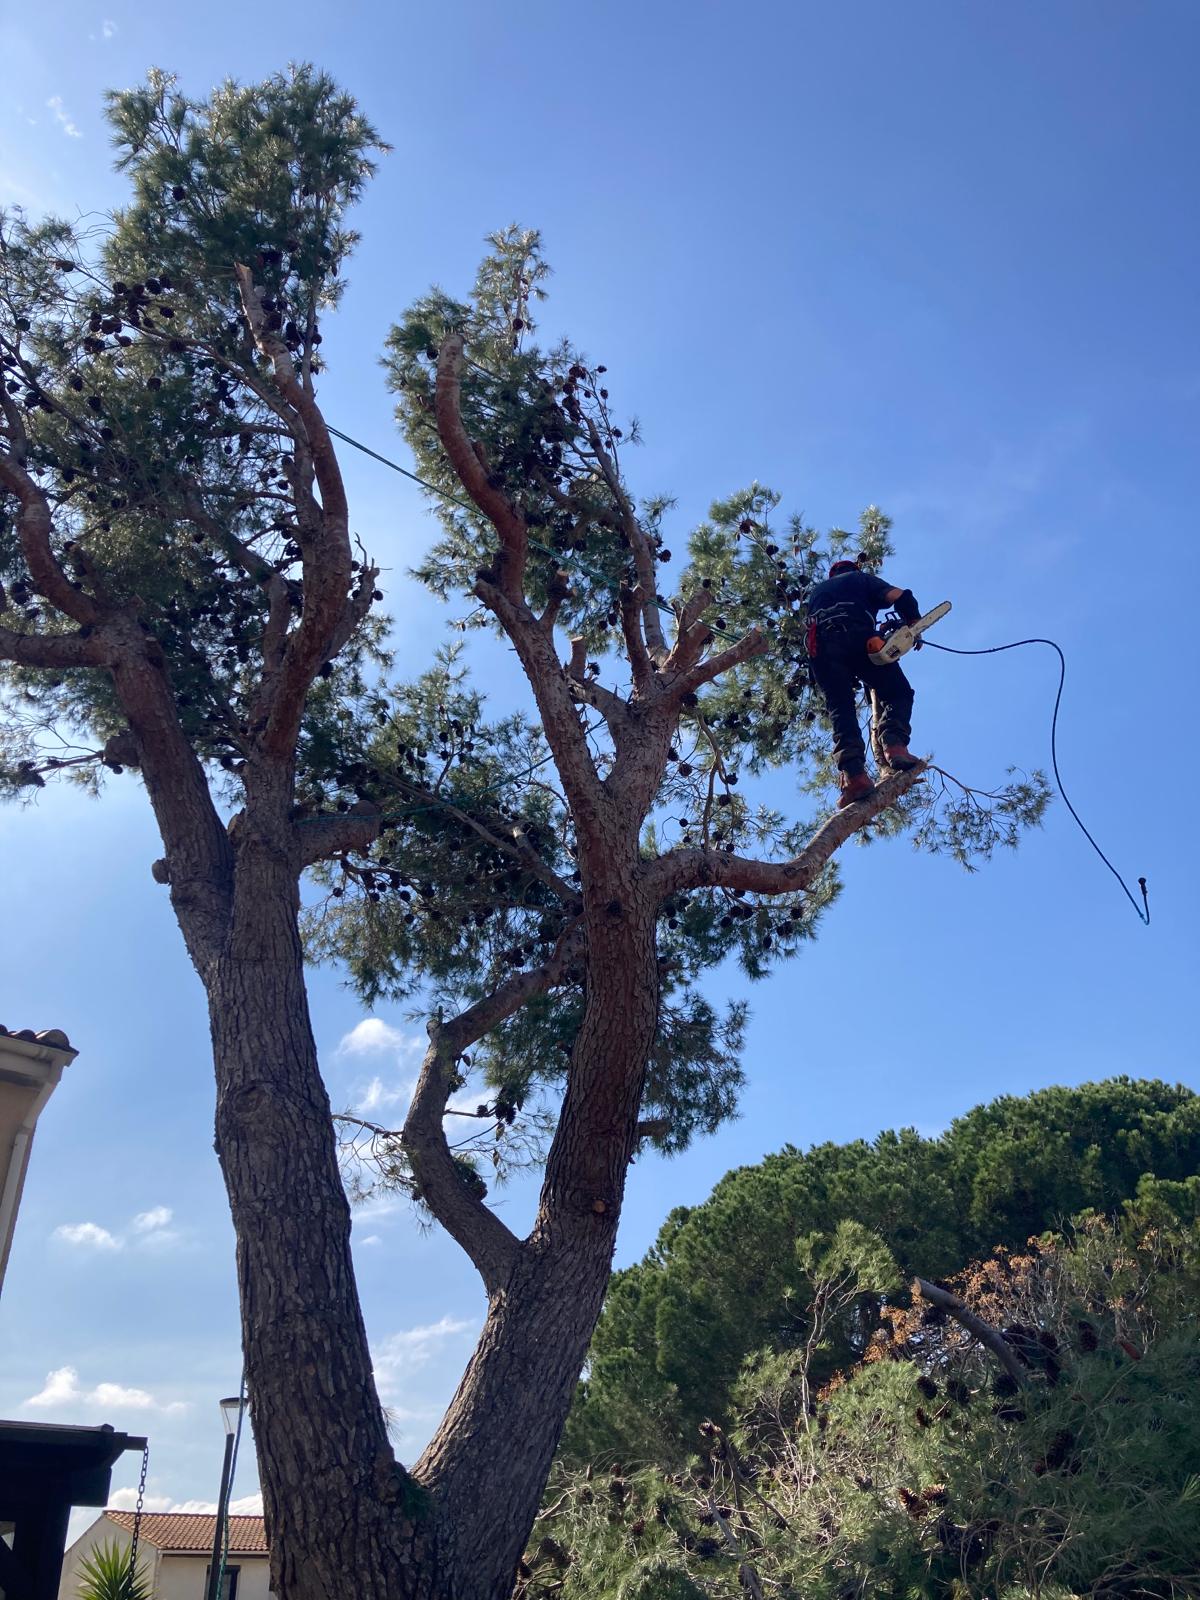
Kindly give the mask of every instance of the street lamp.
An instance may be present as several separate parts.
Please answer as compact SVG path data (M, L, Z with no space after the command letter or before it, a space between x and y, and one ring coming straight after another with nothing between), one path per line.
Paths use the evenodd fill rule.
M222 1399L219 1403L225 1434L224 1456L212 1552L206 1596L206 1600L220 1600L219 1589L223 1535L228 1509L233 1452L241 1415L246 1402L244 1395Z

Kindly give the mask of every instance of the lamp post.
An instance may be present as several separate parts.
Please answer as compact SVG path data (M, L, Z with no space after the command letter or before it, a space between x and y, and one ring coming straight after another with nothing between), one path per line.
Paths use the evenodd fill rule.
M240 1416L246 1401L242 1395L220 1400L219 1404L226 1436L225 1440L223 1464L206 1600L220 1600L219 1589L223 1534L227 1516L233 1452Z

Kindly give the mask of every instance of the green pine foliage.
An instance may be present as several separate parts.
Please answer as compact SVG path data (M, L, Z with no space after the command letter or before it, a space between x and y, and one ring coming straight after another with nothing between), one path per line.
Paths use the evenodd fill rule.
M1200 1169L1200 1098L1186 1089L1146 1080L1119 1078L1075 1088L1049 1087L1024 1098L1005 1096L956 1119L942 1137L927 1140L911 1129L881 1134L873 1143L825 1144L804 1152L791 1148L727 1175L700 1207L672 1212L645 1261L614 1276L566 1437L567 1458L580 1461L605 1457L675 1460L686 1454L701 1419L729 1417L732 1386L748 1353L765 1345L788 1347L800 1339L812 1295L795 1254L795 1241L847 1218L870 1228L888 1246L903 1276L938 1277L997 1244L1012 1247L1089 1207L1107 1213L1135 1194L1143 1174L1183 1183ZM817 1384L863 1352L873 1330L871 1319L855 1314L833 1329L812 1377Z
M1168 1149L1171 1120L1188 1102L1156 1085L1117 1080L1108 1097L1109 1108L1142 1104L1142 1128L1123 1127L1142 1153L1190 1176L1131 1180L1126 1197L1016 1246L998 1246L942 1281L1003 1336L1017 1360L1017 1378L943 1310L900 1292L897 1257L872 1226L844 1221L830 1234L797 1238L790 1265L803 1291L759 1347L746 1353L728 1387L722 1421L703 1419L674 1459L654 1457L649 1433L626 1454L585 1463L568 1451L556 1469L516 1593L520 1600L606 1600L612 1596L783 1594L814 1600L1183 1600L1200 1592L1200 1181L1195 1133ZM1028 1124L1034 1102L996 1103L965 1119L971 1130ZM1078 1147L1068 1154L1077 1189L1120 1183L1119 1161L1099 1180ZM830 1365L848 1347L838 1325L847 1319L871 1330L848 1362ZM1093 1094L1079 1115L1092 1126L1103 1099ZM700 1312L677 1336L707 1337ZM620 1418L627 1423L636 1395L629 1389ZM1061 1191L1050 1188L1036 1201L1049 1207Z

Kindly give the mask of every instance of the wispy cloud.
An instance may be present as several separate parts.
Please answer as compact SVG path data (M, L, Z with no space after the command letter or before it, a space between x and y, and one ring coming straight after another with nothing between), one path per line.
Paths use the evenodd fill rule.
M113 38L119 30L117 24L110 19L105 19L102 24L101 34L103 39L107 41Z
M170 1207L159 1205L136 1214L126 1229L116 1233L92 1221L59 1225L51 1236L74 1246L109 1253L120 1251L131 1245L138 1248L160 1251L172 1248L181 1241L179 1233L170 1227L174 1214Z
M109 1252L117 1251L123 1248L123 1241L100 1225L88 1221L82 1223L61 1225L54 1230L53 1237L60 1238L73 1245Z
M404 1080L390 1086L376 1074L364 1088L355 1094L355 1105L364 1115L401 1104L407 1104L411 1097L414 1085L411 1080Z
M55 95L46 100L46 105L51 111L56 121L62 129L65 135L72 138L83 138L82 133L66 110L61 96Z
M360 1247L376 1246L382 1243L381 1235L376 1234L371 1234L357 1241Z
M451 1342L474 1325L473 1321L445 1315L435 1323L415 1327L391 1335L373 1352L375 1375L381 1394L388 1396L395 1393L398 1385L414 1372L427 1366Z
M132 1227L133 1231L139 1233L145 1233L166 1228L171 1222L173 1218L173 1212L171 1208L160 1205L138 1214L133 1218Z
M67 1365L49 1372L43 1389L23 1402L23 1408L49 1409L64 1406L92 1405L110 1411L156 1411L166 1415L177 1415L189 1409L187 1402L162 1402L146 1390L110 1382L102 1382L87 1390L81 1385L78 1371L74 1366Z

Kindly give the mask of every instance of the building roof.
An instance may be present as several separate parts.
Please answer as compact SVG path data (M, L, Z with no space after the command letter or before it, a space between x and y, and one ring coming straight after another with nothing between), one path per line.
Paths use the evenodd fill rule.
M140 1541L164 1552L208 1555L212 1552L217 1518L211 1514L169 1513L144 1513L141 1520ZM268 1555L264 1518L232 1514L229 1518L229 1553ZM132 1533L135 1519L134 1512L108 1510L104 1515L123 1530Z
M0 1036L10 1037L23 1042L38 1043L57 1049L72 1049L65 1033L58 1029L43 1030L39 1032L29 1029L11 1030L0 1024Z

